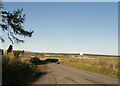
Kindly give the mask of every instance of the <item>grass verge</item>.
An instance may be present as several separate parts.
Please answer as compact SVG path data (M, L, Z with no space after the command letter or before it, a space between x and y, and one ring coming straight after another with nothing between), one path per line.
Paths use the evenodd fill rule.
M119 74L120 74L120 72L118 72L118 67L117 69L118 65L118 60L114 59L116 60L111 59L107 60L106 58L102 58L98 60L99 59L87 59L73 58L61 58L61 63L66 65L70 66L84 70L85 70L101 74L109 76L114 78L118 78Z

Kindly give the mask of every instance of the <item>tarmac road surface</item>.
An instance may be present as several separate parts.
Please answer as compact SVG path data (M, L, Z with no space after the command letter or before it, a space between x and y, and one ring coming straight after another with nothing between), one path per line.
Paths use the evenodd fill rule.
M32 84L56 84L54 85L61 84L118 84L118 79L113 78L103 75L99 74L86 71L71 67L66 66L62 64L50 63L47 64L49 68L48 72L49 73L41 77L36 81Z

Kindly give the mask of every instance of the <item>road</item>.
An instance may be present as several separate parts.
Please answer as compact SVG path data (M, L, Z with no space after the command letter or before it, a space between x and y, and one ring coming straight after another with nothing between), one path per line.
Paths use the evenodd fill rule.
M81 70L76 68L66 66L62 64L50 63L48 64L47 64L49 68L48 73L48 74L41 77L36 81L32 84L118 84L118 80L104 75L94 73L86 71Z

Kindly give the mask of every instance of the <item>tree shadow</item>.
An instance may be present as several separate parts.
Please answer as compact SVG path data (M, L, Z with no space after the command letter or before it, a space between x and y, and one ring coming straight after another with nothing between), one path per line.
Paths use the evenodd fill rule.
M60 60L56 59L51 58L53 59L49 58L44 61L47 63L56 63Z
M33 83L37 80L37 79L42 77L43 76L49 72L47 72L47 68L48 68L46 64L53 63L59 62L58 61L58 59L52 59L50 58L49 60L49 58L45 60L41 60L37 57L33 57L35 58L31 58L30 61L35 65L36 65L37 68L36 69L35 73L30 77L25 85L26 86L30 86L32 82ZM29 82L30 82L30 83L29 84ZM32 85L33 85L34 84L32 84Z
M46 62L41 60L37 57L33 57L35 58L31 58L30 61L31 62L36 65L39 65L46 64Z
M36 65L41 65L51 63L56 63L60 60L57 59L54 59L48 58L45 60L41 60L37 57L33 57L35 58L30 59L31 62Z

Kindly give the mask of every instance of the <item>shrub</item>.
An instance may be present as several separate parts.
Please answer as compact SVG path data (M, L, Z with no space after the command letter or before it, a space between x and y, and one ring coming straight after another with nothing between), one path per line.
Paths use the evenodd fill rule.
M17 60L14 60L12 64L9 64L9 58L3 58L2 61L2 86L7 85L5 86L9 85L13 85L11 86L16 85L14 86L18 85L22 85L25 84L26 80L32 75L35 70L35 65L34 65L31 63L23 63L19 60L15 59Z

